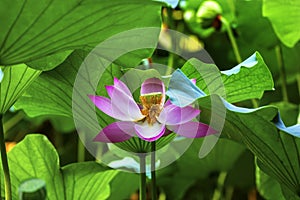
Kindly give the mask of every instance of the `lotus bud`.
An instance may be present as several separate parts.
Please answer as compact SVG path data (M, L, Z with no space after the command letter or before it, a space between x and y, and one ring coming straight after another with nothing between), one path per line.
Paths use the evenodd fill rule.
M46 189L46 184L43 180L35 178L31 178L22 182L19 187L19 199L22 200L44 200L47 198Z
M218 30L221 28L221 22L220 17L222 13L222 10L220 6L217 2L213 1L204 1L200 6L197 12L197 22L199 22L200 23L202 28L206 29L212 27L213 27Z

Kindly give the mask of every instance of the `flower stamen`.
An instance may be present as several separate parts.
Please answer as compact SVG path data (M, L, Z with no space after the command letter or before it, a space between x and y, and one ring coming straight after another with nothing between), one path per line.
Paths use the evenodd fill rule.
M162 94L160 93L151 93L146 95L140 96L140 100L143 106L143 108L141 111L142 113L145 117L149 125L152 125L157 122L157 118L162 110L162 106L164 102L162 102Z

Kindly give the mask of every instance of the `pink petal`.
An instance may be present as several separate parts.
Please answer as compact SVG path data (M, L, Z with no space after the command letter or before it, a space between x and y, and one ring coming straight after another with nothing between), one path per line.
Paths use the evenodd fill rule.
M181 107L171 104L172 105L165 106L159 116L157 120L161 123L168 125L176 125L185 123L190 121L198 115L200 114L200 110L196 109L191 106Z
M128 95L123 91L119 88L114 86L106 86L107 92L111 99L111 106L113 113L117 113L123 116L125 116L124 121L136 121L144 118L144 116L141 112L139 107L135 101L134 101L133 97Z
M135 133L134 124L133 122L125 122L119 121L121 122L115 122L109 125L102 129L102 130L94 139L94 141L98 142L113 143L125 141L129 139L134 136Z
M143 124L136 124L135 127L136 132L139 137L144 140L150 142L154 141L158 139L164 134L165 130L165 125L157 123L152 124L154 125L149 125L148 122L145 121Z
M209 135L215 134L218 132L214 130L214 129L203 123L199 122L186 122L188 123L180 124L181 125L168 126L167 128L176 133L179 135L189 138L196 138L203 137Z
M113 96L113 92L115 87L111 85L107 85L109 86L105 86L107 92L109 97L111 98Z
M129 89L126 85L125 83L124 83L120 80L115 77L114 80L114 86L124 92L129 96L132 97L131 91Z
M105 97L100 96L88 95L91 100L97 107L98 108L103 112L108 115L116 119L120 120L125 121L131 118L128 117L128 116L121 111L117 109L116 108L112 109L112 105L111 100Z
M156 78L149 78L142 83L141 88L140 94L141 96L152 93L162 93L163 97L162 102L166 101L165 100L165 88L164 84L160 79Z

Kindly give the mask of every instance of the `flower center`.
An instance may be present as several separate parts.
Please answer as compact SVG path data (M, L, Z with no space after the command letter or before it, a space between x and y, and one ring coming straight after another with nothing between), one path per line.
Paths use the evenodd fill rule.
M159 115L162 109L162 103L163 105L162 98L162 93L151 93L146 95L140 96L140 100L143 106L143 109L141 110L142 114L146 116L145 118L147 121L149 125L153 125L156 121L157 123L157 118Z

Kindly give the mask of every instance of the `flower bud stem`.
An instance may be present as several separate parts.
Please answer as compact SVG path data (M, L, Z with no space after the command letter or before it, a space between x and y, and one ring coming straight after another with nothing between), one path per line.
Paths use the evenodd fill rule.
M8 200L12 200L11 183L9 169L8 163L6 150L5 143L3 127L3 116L4 115L0 114L0 144L1 156L2 166L4 174L5 188L5 199Z
M146 200L146 157L143 153L141 156L140 154L140 182L139 199L142 200Z
M156 150L156 143L154 140L151 144L151 179L152 195L152 200L157 200L157 196L156 183L156 171L155 166L156 162L156 158L155 154Z
M241 63L242 61L239 51L235 38L232 32L231 27L227 20L223 16L221 17L222 25L224 25L225 26L227 33L233 49L237 63Z

